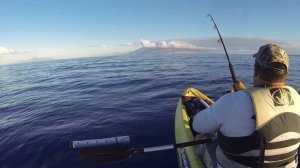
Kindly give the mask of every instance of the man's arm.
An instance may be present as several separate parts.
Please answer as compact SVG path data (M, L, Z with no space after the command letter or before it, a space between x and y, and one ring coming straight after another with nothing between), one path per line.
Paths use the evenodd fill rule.
M193 123L192 126L195 131L199 133L210 133L215 131L219 129L220 125L220 123L213 113L215 113L212 106L196 114L193 119Z
M194 116L192 125L194 130L197 132L202 133L209 133L214 132L220 129L221 126L223 121L226 119L228 108L232 102L231 101L232 94L227 94L223 96L211 106L202 111L198 113Z

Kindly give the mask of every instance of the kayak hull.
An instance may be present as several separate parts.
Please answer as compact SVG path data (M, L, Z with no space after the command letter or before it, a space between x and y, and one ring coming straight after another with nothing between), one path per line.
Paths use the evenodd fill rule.
M185 142L194 141L194 136L191 130L189 123L190 119L188 115L182 102L181 98L180 97L177 106L175 117L175 135L176 143L181 143ZM196 146L190 146L186 147L177 149L177 153L178 157L179 165L180 168L205 168L205 166L203 162L196 152ZM213 101L205 95L196 89L192 88L186 88L183 93L182 96L188 96L197 97L211 104L213 103Z

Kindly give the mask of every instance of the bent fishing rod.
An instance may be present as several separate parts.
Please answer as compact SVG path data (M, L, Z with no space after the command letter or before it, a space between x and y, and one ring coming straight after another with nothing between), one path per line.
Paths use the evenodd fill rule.
M229 68L233 82L234 83L238 82L238 80L236 78L234 70L229 58L229 56L226 49L224 42L217 26L212 16L213 15L208 14L207 17L211 17L210 18L214 25L214 29L216 29L218 33L220 39L217 41L220 43L222 43L225 53L227 57L228 63Z

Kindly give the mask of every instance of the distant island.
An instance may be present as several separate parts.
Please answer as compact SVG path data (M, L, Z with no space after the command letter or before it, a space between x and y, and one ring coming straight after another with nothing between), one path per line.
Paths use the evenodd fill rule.
M145 55L153 55L151 56L160 55L166 55L164 56L173 55L187 55L204 54L214 54L217 52L207 49L198 49L180 48L159 48L143 47L141 48L136 50L125 55Z
M121 54L123 55L150 56L162 55L166 56L183 55L190 55L209 54L225 54L223 48L222 50L204 49L200 49L182 48L167 48L149 47L143 47L136 50L126 54ZM230 50L228 50L228 54L231 55L237 55L235 54L241 55L245 55L250 56L248 55L252 55L256 52L241 52L239 53L233 52ZM290 54L290 56L300 56L300 55L296 54Z
M33 58L31 59L17 62L16 64L22 64L29 63L40 62L44 61L55 60L51 58Z

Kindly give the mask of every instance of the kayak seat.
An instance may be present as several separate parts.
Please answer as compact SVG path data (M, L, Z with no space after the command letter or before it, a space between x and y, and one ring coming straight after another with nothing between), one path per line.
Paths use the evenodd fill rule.
M190 119L189 121L189 125L191 129L191 131L194 136L198 134L197 133L192 127L193 117L195 115L202 110L206 108L203 104L198 97L190 96L181 96L182 102L182 103L184 106L187 114Z
M190 96L181 96L182 102L182 103L185 107L187 114L190 118L193 118L194 114L195 115L202 110L206 108L203 104L198 97Z

